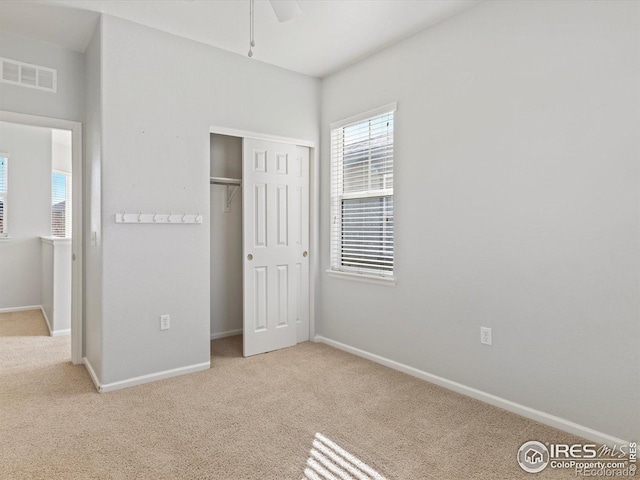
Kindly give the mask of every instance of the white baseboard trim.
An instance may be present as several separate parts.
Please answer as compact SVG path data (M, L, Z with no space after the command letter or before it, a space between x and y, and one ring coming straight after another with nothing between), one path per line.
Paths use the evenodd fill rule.
M95 373L88 360L85 356L84 362L95 385L99 393L106 393L140 385L156 381L205 370L210 369L210 361L202 363L154 373L140 376L120 381L104 384L100 383Z
M90 362L87 357L83 357L83 362L86 368L97 391L100 392L101 390L100 382Z
M31 305L33 306L14 307L6 308L2 308L0 309L0 313L7 313L24 311L33 310L41 310L43 306L39 305Z
M50 336L54 337L59 336L66 336L70 335L71 331L71 329L56 330L52 330L50 321L49 320L45 310L43 306L41 306L40 309L43 315L47 325L49 332Z
M210 337L212 341L213 340L224 338L237 335L241 335L243 333L243 329L235 329L237 330L232 330L224 332L216 333L212 333Z
M65 329L63 330L53 330L55 331L51 332L51 336L55 337L60 336L69 336L71 332L71 330L69 329Z
M508 400L447 379L357 348L329 339L320 335L316 335L313 341L325 344L372 361L395 370L402 372L461 394L465 395L555 428L584 438L588 440L610 446L628 444L629 442L570 421ZM543 441L548 439L538 439Z
M49 335L52 336L54 336L53 331L51 327L51 324L45 311L43 307L44 306L40 306L40 309L44 318L49 331Z

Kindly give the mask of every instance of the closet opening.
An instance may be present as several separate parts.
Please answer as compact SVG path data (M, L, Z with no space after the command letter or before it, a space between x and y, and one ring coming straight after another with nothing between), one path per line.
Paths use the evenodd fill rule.
M210 278L210 304L211 340L243 334L243 293L242 260L242 138L215 134L210 134L210 223L211 227L210 238L210 257L211 261ZM227 179L238 183L234 185L226 185L216 179Z
M310 173L310 147L278 140L210 133L210 284L211 340L237 335L243 335L243 356L249 356L288 347L310 339Z

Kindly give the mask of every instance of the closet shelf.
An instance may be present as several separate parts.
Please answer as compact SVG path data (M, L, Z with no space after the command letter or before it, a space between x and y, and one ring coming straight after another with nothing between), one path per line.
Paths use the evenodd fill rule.
M241 179L228 178L224 177L210 177L210 184L224 185L231 186L240 186L242 182L241 183Z

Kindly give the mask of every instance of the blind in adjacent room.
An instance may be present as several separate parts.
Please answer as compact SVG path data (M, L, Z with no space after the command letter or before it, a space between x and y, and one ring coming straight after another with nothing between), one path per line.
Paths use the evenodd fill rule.
M394 157L394 104L385 111L376 111L372 116L356 117L332 125L331 134L331 207L332 211L331 226L331 269L336 271L393 277L394 265L394 194L393 179Z

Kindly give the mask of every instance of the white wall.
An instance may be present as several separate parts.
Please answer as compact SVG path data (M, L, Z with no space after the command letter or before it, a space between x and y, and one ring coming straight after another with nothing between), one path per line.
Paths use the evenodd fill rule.
M43 238L40 239L41 251L41 302L42 309L49 327L50 333L52 330L52 321L54 317L54 245L52 240Z
M52 327L55 335L57 331L62 333L60 334L70 333L71 324L72 284L72 247L70 239L56 239L54 243L53 299L53 310L54 314Z
M72 173L72 133L68 130L64 130L52 129L52 169L59 172Z
M40 236L51 235L51 150L52 146L50 129L0 122L0 152L10 154L8 172L7 232L11 238L0 240L0 309L37 305L41 305L41 255Z
M210 249L211 262L210 283L210 301L211 335L221 334L243 328L243 293L242 224L242 192L240 187L233 197L229 213L224 211L227 194L227 187L219 185L210 185L210 218L211 226ZM210 150L211 166L211 176L242 179L242 138L222 135L211 134Z
M623 439L640 439L639 294L639 126L640 118L639 4L632 2L484 2L322 81L322 268L329 268L329 123L397 100L395 178L397 288L388 288L321 276L317 333L330 338ZM480 326L493 327L493 347L482 346L479 341Z
M209 126L217 125L298 138L317 139L319 127L319 81L188 40L109 16L104 16L102 26L102 160L101 183L103 297L101 382L109 383L147 374L209 362L210 313L209 294L210 270L210 247ZM113 216L122 210L201 213L206 221L201 225L115 225ZM159 331L160 314L171 314L171 330Z
M84 174L83 237L84 300L83 311L84 315L83 342L84 355L97 375L101 379L102 369L102 263L101 236L101 172L102 150L102 112L101 23L100 21L85 53L86 93L85 104L86 108L84 130ZM94 243L92 240L92 231L97 235Z
M11 59L57 69L57 93L48 92L4 83L0 83L0 110L71 120L82 121L84 114L84 78L83 55L57 46L25 37L0 32L0 57Z
M42 306L50 331L54 335L64 335L70 333L71 315L72 262L71 239L44 237L41 239L42 271Z

